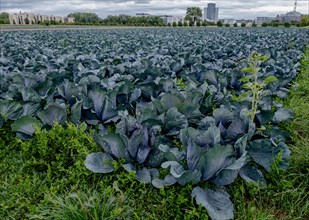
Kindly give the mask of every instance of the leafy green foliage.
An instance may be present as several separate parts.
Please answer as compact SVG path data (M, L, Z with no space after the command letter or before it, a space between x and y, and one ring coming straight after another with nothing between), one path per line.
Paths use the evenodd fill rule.
M13 130L31 136L34 120L40 120L45 128L50 128L56 120L63 125L68 121L73 121L81 126L95 126L94 139L102 149L83 148L80 152L71 147L76 145L65 137L50 135L51 143L38 133L37 138L21 144L23 151L32 157L25 164L25 168L63 179L69 173L76 175L76 179L89 177L79 155L87 154L86 165L92 172L103 173L129 171L128 175L142 183L150 183L161 190L176 183L181 186L202 185L204 191L209 192L210 188L230 184L240 176L246 181L254 184L261 182L277 158L281 157L282 161L277 164L279 168L288 168L289 150L284 143L289 138L277 125L291 119L292 115L273 100L273 97L286 97L291 80L296 77L298 63L305 45L308 33L304 30L250 30L252 39L259 37L260 41L250 46L242 42L248 41L247 30L204 30L166 29L158 30L147 29L143 30L107 30L101 31L59 32L56 37L49 33L40 33L36 42L22 41L39 33L33 32L20 38L23 43L36 49L29 51L21 47L13 47L7 38L12 36L5 33L0 38L3 55L0 60L3 79L1 83L0 122L4 125L15 119ZM232 97L239 97L247 92L242 88L243 81L254 96L248 95L249 100L234 101ZM267 55L267 61L261 56L254 56L248 61L246 56L255 50ZM251 108L255 113L249 118L244 112ZM249 78L240 70L248 66L246 72L251 74L253 78ZM37 44L43 40L50 39L54 44ZM198 201L205 207L210 207L199 197ZM221 214L212 212L217 208L210 208L212 217ZM15 56L9 54L23 54L27 59ZM221 193L215 189L211 194L216 195ZM29 116L26 121L24 126L23 116ZM14 33L13 37L18 37L20 33ZM114 44L106 44L101 42L114 42ZM223 39L233 39L232 43ZM26 131L30 123L30 133ZM71 170L78 170L78 175ZM288 44L291 40L293 35L293 43ZM105 178L113 178L111 174ZM135 42L140 42L138 48ZM265 94L259 94L262 89Z
M258 76L260 68L258 67L269 58L266 56L264 56L255 52L250 56L249 61L249 67L243 68L242 71L243 72L249 73L250 75L239 80L246 83L243 88L248 89L248 92L241 95L244 97L250 97L251 101L251 109L249 112L250 117L252 122L253 122L255 117L258 110L259 104L262 97L263 93L265 93L264 89L267 85L267 84L277 80L276 76L271 75L267 77L261 82L258 81Z
M185 20L194 22L201 19L202 17L202 9L198 7L191 7L187 8Z

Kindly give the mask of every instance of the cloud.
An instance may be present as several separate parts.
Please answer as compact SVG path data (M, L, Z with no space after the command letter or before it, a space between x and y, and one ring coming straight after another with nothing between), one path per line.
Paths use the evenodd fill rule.
M72 12L85 11L97 13L100 17L104 18L108 15L126 14L131 15L142 12L157 15L167 14L172 15L185 15L186 8L194 6L203 8L207 6L208 3L215 2L219 8L219 18L255 18L258 16L275 16L293 10L294 4L294 0L232 0L219 0L215 1L195 0L123 0L0 0L0 11L6 11L10 13L22 11L29 11L35 13L64 16ZM298 11L307 15L309 8L308 9L309 0L298 0Z

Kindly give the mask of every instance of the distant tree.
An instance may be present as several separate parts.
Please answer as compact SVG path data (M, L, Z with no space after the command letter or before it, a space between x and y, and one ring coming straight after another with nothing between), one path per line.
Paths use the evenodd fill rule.
M308 26L309 26L309 15L304 15L303 17L302 15L301 23L300 21L299 26L303 27Z
M182 21L179 21L178 23L178 27L182 27L183 25Z
M174 21L172 24L173 27L177 27L177 23Z
M288 28L292 25L288 22L285 22L284 25L284 27Z
M267 27L268 25L265 21L263 24L262 22L262 27Z
M0 13L0 24L10 24L9 15L7 12L4 12Z
M196 24L197 27L201 27L202 24L201 21L197 21Z
M224 27L230 27L230 24L228 23L224 25L226 26Z
M25 24L28 25L30 24L30 21L28 17L26 17L25 20Z
M241 23L241 27L246 27L246 23Z
M256 25L255 20L252 24L252 27L257 27L257 23Z
M187 10L185 20L192 21L195 23L197 20L201 20L202 16L202 9L198 7L191 7L187 8Z
M223 25L224 24L220 21L218 21L217 24L218 27L222 27Z
M172 26L171 23L168 23L168 27L171 27Z
M84 12L74 12L76 13L71 13L67 16L69 17L73 17L75 18L75 22L78 23L84 24L88 23L87 24L100 22L101 20L98 15L94 13Z
M234 27L238 27L237 23L234 23L233 25Z
M273 22L272 25L274 27L278 27L279 25L279 23L277 22Z
M203 27L207 27L208 26L208 22L207 21L203 21L202 24Z
M194 26L194 21L189 21L189 25L190 27Z
M186 21L185 20L183 26L186 27L188 27L188 22Z

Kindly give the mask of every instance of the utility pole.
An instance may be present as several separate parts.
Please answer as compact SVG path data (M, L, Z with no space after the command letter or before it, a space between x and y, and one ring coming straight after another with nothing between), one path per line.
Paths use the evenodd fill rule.
M297 0L295 0L294 8L294 12L296 12L297 6Z

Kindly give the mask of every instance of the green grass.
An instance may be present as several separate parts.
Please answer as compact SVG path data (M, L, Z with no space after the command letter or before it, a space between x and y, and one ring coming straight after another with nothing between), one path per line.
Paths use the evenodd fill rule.
M29 141L18 140L10 130L9 123L0 129L0 219L132 219L208 219L205 209L196 205L190 195L192 187L173 186L158 190L149 185L140 184L132 173L124 172L120 165L114 174L107 175L93 174L85 168L84 161L88 153L101 151L83 125L79 127L68 124L66 128L56 124L50 131L38 130L33 138ZM282 126L292 135L292 140L289 144L291 151L291 159L289 168L285 173L277 169L267 176L269 188L263 189L250 185L239 179L234 183L227 187L235 207L235 219L283 219L309 219L309 113L309 47L302 62L302 68L294 87L298 89L291 89L291 95L287 100L283 100L286 107L294 110L296 114L295 120Z

